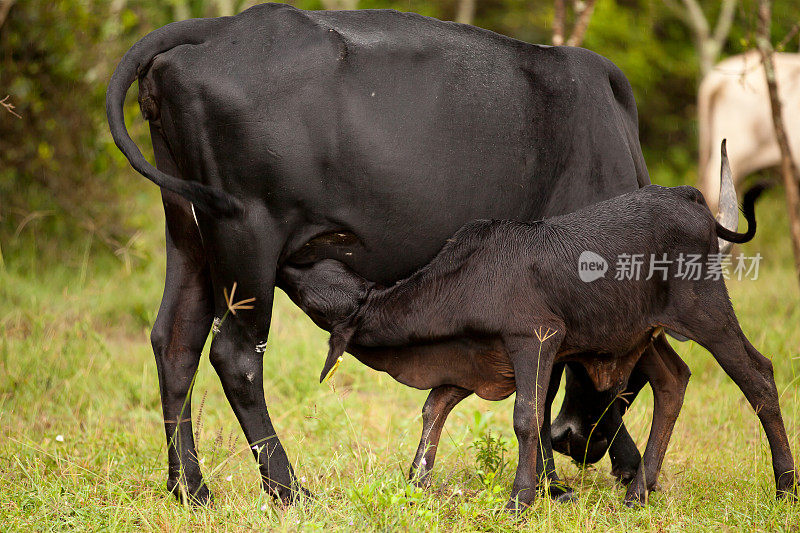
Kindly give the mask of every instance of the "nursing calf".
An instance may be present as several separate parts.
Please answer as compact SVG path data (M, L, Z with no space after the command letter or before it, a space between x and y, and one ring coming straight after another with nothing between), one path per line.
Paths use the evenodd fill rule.
M743 392L760 419L770 443L778 497L795 492L795 470L781 414L770 361L759 353L742 334L721 276L681 276L681 258L698 255L713 262L719 251L718 238L737 243L749 241L755 233L754 203L762 188L753 188L745 195L744 210L749 226L746 234L727 230L714 219L700 193L692 187L667 188L652 185L565 215L530 224L507 221L475 221L462 227L430 263L406 279L386 289L364 280L338 261L326 260L306 268L284 267L280 282L290 296L319 324L331 329L330 350L321 376L325 376L346 350L373 369L384 371L406 386L433 390L425 406L423 438L413 464L426 466L429 446L435 446L445 417L458 401L473 392L485 399L499 400L516 391L513 426L519 443L519 461L508 507L521 510L532 502L542 468L554 480L548 431L549 405L557 385L556 375L565 363L582 365L598 390L622 391L635 365L652 385L655 403L651 431L643 458L624 498L627 504L643 503L655 484L680 407L690 372L662 337L665 329L690 338L707 349ZM642 272L642 277L608 276L589 282L580 281L576 266L584 251L590 251L610 262L631 253L667 260L663 272Z

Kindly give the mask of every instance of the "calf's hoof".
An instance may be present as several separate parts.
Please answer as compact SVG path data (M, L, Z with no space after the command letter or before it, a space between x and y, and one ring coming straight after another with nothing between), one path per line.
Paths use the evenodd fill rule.
M505 511L509 513L516 514L522 514L527 510L531 503L530 501L526 502L518 498L510 498L505 507Z
M642 497L635 497L630 499L626 496L627 497L623 500L623 504L627 507L631 509L636 509L645 507L646 502L646 498Z
M797 501L798 497L797 475L795 471L784 473L779 479L777 485L776 497L778 500L785 499L792 501Z
M415 486L422 489L427 488L431 485L431 476L429 470L414 470L412 469L409 475L409 481Z
M635 486L630 484L623 501L623 504L629 508L640 508L646 505L648 497L647 491L639 487L633 487Z

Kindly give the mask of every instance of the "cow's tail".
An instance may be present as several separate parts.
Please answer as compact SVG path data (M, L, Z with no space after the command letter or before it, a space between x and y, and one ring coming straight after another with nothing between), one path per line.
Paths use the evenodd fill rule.
M182 44L200 44L211 34L227 22L223 17L215 19L193 19L172 23L152 32L133 45L123 57L113 74L109 83L106 95L106 112L111 133L115 143L128 160L134 169L162 188L175 192L190 201L195 207L211 214L225 216L234 216L242 211L242 206L234 197L224 192L193 181L183 180L160 171L148 162L130 136L125 125L123 108L127 91L137 77L146 71L155 56Z
M742 210L748 225L747 231L743 233L738 233L725 227L726 224L735 228L738 223L738 215L735 190L733 184L726 148L726 141L723 140L721 146L720 213L715 221L716 233L720 243L719 250L721 254L729 254L733 243L744 243L749 241L754 237L756 230L756 223L754 206L757 199L770 185L766 182L760 182L748 189L744 196ZM737 224L730 223L735 219Z

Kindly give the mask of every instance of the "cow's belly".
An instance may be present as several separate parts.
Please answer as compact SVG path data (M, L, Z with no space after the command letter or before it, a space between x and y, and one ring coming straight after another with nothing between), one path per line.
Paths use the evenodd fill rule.
M386 372L402 384L419 389L425 390L444 385L454 385L471 391L485 400L501 400L515 392L514 372L506 352L499 340L466 340L458 339L431 344L393 348L367 349L356 347L350 351L358 360L376 370Z

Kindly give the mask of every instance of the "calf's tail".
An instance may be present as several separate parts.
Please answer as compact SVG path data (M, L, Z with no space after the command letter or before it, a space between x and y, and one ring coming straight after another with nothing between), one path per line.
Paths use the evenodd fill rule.
M137 77L145 72L155 56L183 44L201 44L211 34L228 21L223 18L216 19L193 19L172 23L152 32L133 45L124 56L111 77L106 94L106 112L111 133L115 143L125 156L133 168L159 186L183 196L199 209L214 215L233 216L242 211L241 204L233 197L223 191L212 188L197 182L183 180L160 171L148 162L130 136L125 125L123 107L127 91Z
M716 219L716 231L718 238L719 252L724 255L729 254L734 243L744 243L752 239L756 230L756 223L754 211L754 204L762 192L770 186L765 182L759 183L750 188L745 194L742 210L749 227L745 233L737 233L739 217L736 193L726 149L726 139L722 140L721 147L720 187L718 204L719 210Z

